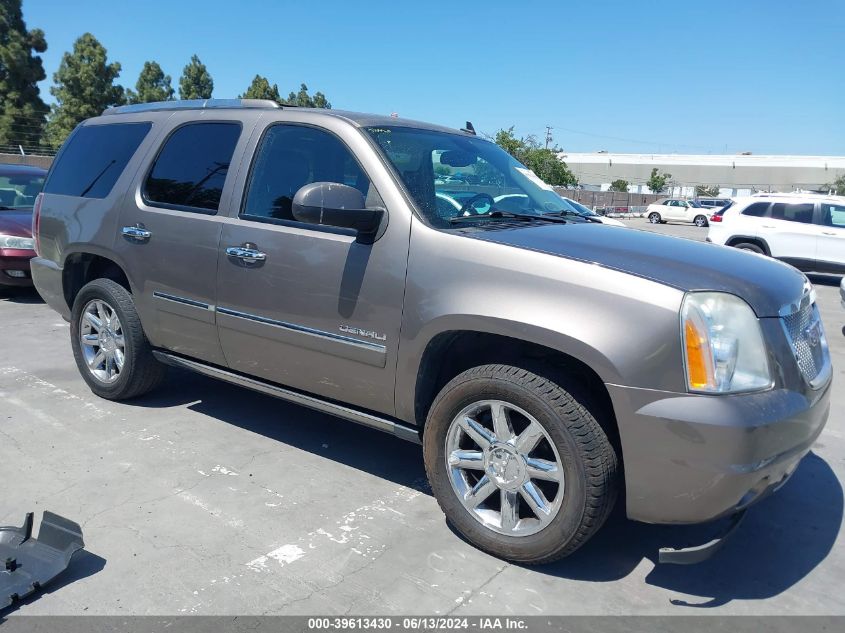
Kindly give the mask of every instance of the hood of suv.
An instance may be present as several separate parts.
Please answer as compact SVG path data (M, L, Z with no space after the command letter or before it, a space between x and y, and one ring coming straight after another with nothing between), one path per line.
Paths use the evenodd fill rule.
M749 303L759 317L777 316L781 307L801 297L804 283L804 275L790 266L769 258L731 248L634 229L624 231L598 224L539 225L474 231L466 235L473 238L541 252L556 256L587 262L646 278L686 291L699 290L721 291L735 294Z

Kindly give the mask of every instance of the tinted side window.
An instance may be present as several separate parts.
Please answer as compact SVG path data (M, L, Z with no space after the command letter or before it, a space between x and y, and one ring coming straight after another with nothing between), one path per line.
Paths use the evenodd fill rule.
M346 184L360 190L368 198L376 193L371 191L370 182L350 152L340 140L328 132L309 127L292 125L274 125L267 130L257 152L249 183L242 215L254 219L295 221L291 211L291 205L294 194L303 186L315 182L333 182Z
M822 203L822 222L824 225L836 227L845 229L845 204L836 204Z
M767 210L769 206L769 202L758 202L750 205L742 211L742 215L757 217L762 217L766 215Z
M123 123L83 126L77 129L67 142L51 172L44 190L45 193L86 197L91 198L103 198L107 196L129 161L151 128L151 122Z
M771 216L774 219L790 221L802 223L812 223L813 217L814 203L808 203L800 204L772 203Z
M211 122L189 124L179 128L169 136L155 161L144 186L144 195L146 200L155 204L183 209L217 212L227 173L241 130L240 123Z

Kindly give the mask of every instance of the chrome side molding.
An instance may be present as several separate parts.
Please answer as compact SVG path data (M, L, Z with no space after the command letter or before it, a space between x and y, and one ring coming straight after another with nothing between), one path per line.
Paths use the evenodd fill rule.
M279 398L303 406L391 434L401 439L421 444L418 430L410 426L373 414L360 411L347 406L327 401L315 396L297 392L278 385L242 375L211 365L178 356L162 350L154 350L153 353L157 360L169 365L186 369Z

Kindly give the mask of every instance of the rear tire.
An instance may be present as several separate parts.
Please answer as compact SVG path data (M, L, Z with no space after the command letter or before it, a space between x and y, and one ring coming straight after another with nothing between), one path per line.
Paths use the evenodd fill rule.
M425 466L435 496L449 523L473 545L495 556L516 562L531 564L547 563L572 554L600 528L616 503L618 458L605 432L590 411L563 386L524 369L503 365L486 365L467 370L448 383L437 396L429 412L423 439Z
M166 374L166 367L154 358L150 344L145 335L131 295L124 287L109 279L97 279L85 285L76 296L73 306L71 320L71 340L75 360L82 377L96 395L109 400L125 400L143 395L156 388Z
M705 215L699 215L694 218L694 224L699 227L707 227L708 225L708 221Z
M662 223L662 219L660 214L656 212L653 212L648 215L648 221L652 224L657 224Z
M753 243L747 242L741 242L733 245L734 247L742 250L746 250L765 255L765 251L758 245Z

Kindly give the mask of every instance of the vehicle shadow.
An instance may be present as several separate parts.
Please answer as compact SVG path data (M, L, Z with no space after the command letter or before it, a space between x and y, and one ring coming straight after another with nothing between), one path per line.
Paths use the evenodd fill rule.
M0 625L4 622L6 617L22 607L38 600L44 595L53 593L77 581L90 577L104 569L107 561L101 557L84 549L74 554L68 567L51 582L38 589L22 600L17 601L5 609L0 609Z
M372 474L392 482L419 490L430 494L424 470L421 447L388 434L253 391L181 369L169 368L169 379L156 391L144 397L131 401L130 405L153 408L165 408L187 404L189 409L285 444Z
M653 526L626 520L621 504L603 529L575 554L557 563L529 568L538 573L585 582L613 582L629 575L646 559L655 565L645 582L675 593L702 598L700 602L670 601L680 607L716 607L737 599L765 599L783 592L809 574L829 554L840 530L844 508L842 486L827 462L811 452L802 462L789 482L778 492L750 509L739 529L711 560L692 566L656 564L660 547L684 547L707 542L723 526L722 522L700 526ZM171 368L170 380L154 393L130 402L136 407L165 408L183 405L196 412L388 480L429 494L420 446L356 424L187 371Z
M0 288L0 301L5 300L13 303L28 304L42 304L45 302L34 288L22 288L9 287L5 288Z
M712 559L696 565L682 566L656 563L660 547L683 547L706 542L724 523L701 526L653 526L626 520L619 511L594 538L572 556L552 565L534 568L540 572L564 578L596 582L609 582L627 576L646 558L656 565L646 578L648 584L689 596L701 597L701 601L670 599L671 604L683 607L710 608L726 604L733 600L761 600L778 595L804 578L829 554L839 533L843 516L843 492L841 484L828 464L812 452L802 462L789 482L778 492L749 509L741 526Z

